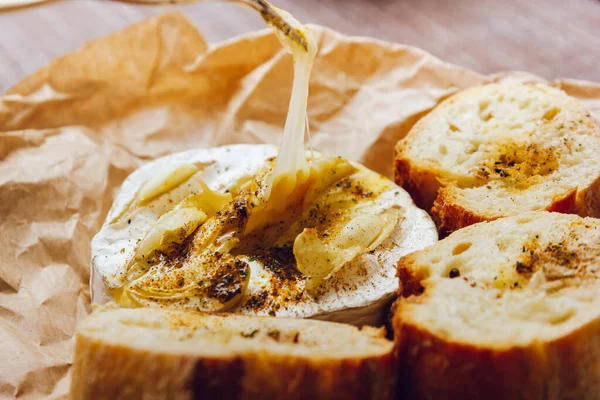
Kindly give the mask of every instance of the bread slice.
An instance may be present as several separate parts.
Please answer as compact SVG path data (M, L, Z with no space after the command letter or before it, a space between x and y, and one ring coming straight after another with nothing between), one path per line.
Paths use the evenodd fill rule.
M384 329L366 328L360 330L353 326L321 321L280 318L212 315L181 311L148 308L142 309L109 309L94 312L82 323L76 336L75 352L70 396L74 399L304 399L391 399L394 395L396 374L392 354L392 342L384 338Z
M392 318L396 344L395 352L399 361L399 383L403 397L409 399L600 399L600 220L550 212L530 212L490 222L480 223L458 231L429 248L404 257L399 265L403 296L395 303Z
M397 144L395 160L395 180L411 194L417 205L431 211L441 233L446 234L474 223L536 210L545 210L599 217L600 211L600 129L587 110L577 101L559 90L540 84L501 83L475 87L461 92L445 100L416 124L405 138Z

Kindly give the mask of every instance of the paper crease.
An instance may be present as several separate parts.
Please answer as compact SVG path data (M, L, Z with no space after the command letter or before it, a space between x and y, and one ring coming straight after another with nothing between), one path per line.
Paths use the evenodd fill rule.
M14 86L0 100L0 240L0 355L0 398L64 398L68 390L73 334L79 321L89 312L89 290L90 242L103 221L118 188L129 173L147 161L176 151L241 142L278 144L286 116L292 81L291 59L268 30L249 34L209 48L196 28L178 12L153 18L101 39L59 59ZM524 73L508 73L486 76L444 62L418 49L367 38L353 38L313 25L320 44L310 83L309 114L314 150L348 157L386 175L391 175L393 148L419 118L449 94L467 87L499 79L540 80ZM554 84L580 99L598 117L600 113L600 84L573 80L557 80Z

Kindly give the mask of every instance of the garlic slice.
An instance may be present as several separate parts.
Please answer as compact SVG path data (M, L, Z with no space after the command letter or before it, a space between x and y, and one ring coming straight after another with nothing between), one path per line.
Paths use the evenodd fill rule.
M200 209L189 207L177 207L161 216L145 235L136 248L134 258L134 262L145 259L154 251L171 251L178 245L179 245L207 219L207 214Z
M333 235L323 237L313 228L306 228L294 241L294 253L297 263L297 268L308 277L306 284L307 290L314 290L322 281L336 272L343 266L359 255L370 251L376 248L390 235L400 218L400 210L393 208L379 214L361 214L353 217L351 221Z
M311 168L311 180L304 196L303 203L303 209L306 209L328 190L337 182L345 178L358 171L356 167L346 160L341 157L336 157L332 158L322 158L312 163Z
M115 300L122 306L160 306L183 307L210 312L224 312L232 308L240 301L247 289L250 278L250 268L247 263L229 254L223 254L218 257L213 257L204 261L203 265L199 265L195 268L184 268L169 274L163 274L151 267L149 271L142 274L125 287L114 291ZM142 268L144 263L138 263L135 268Z
M160 196L165 194L187 181L203 167L208 164L198 163L196 164L177 164L168 166L144 183L132 199L125 205L121 211L110 220L110 224L114 224L124 219L124 217L132 214L137 207L147 205Z
M114 294L119 304L131 304L137 306L151 306L157 304L190 308L210 312L221 312L233 307L242 297L247 287L250 277L250 267L244 260L228 253L238 245L250 212L246 201L239 199L228 203L213 216L200 225L194 233L193 239L171 254L162 254L155 251L134 260L126 277L126 285ZM168 214L175 216L177 211L184 208L177 208Z
M154 251L171 251L180 244L203 223L210 217L214 217L219 210L220 210L232 200L231 194L227 193L219 193L212 190L207 186L205 182L199 179L199 183L203 190L200 192L189 195L179 204L173 209L162 215L146 234L136 248L131 265L148 257Z
M200 179L198 179L200 185L203 191L191 195L187 197L182 201L181 206L185 207L188 206L192 206L201 209L206 212L209 217L213 216L233 199L233 196L229 193L221 193L211 190L205 182Z
M171 190L186 181L199 170L197 166L193 164L182 164L180 165L173 165L166 168L160 173L149 180L142 186L138 195L138 202L142 205L146 204L155 198L170 191Z

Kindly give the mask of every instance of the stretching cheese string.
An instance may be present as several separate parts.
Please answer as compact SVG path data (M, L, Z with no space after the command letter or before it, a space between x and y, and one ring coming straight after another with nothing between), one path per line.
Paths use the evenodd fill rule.
M288 13L275 7L271 6L276 12L303 40L299 42L285 31L276 29L275 32L283 47L292 54L294 62L294 74L291 97L279 153L267 190L267 196L283 200L293 192L297 186L305 182L310 174L310 167L306 159L304 144L305 127L307 129L307 104L310 75L317 49L316 41L312 33L308 28L301 24ZM276 204L282 204L286 201L276 202Z

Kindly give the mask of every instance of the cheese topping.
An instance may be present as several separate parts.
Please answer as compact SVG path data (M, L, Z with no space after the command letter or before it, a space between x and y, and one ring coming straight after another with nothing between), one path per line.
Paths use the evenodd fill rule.
M307 116L307 104L310 74L317 50L316 41L311 31L301 24L288 13L280 9L276 9L283 19L306 39L307 47L302 47L280 31L274 30L277 36L283 46L292 54L294 62L294 74L292 92L280 150L273 173L270 178L271 192L269 196L273 197L272 207L277 207L281 203L285 204L285 197L292 193L297 185L301 184L307 179L310 172L304 150L304 143L305 123Z
M126 183L128 200L118 198L103 229L94 240L94 267L99 266L103 280L121 306L167 306L217 312L231 310L241 313L298 316L309 316L361 305L370 310L380 310L397 289L395 264L401 255L433 243L437 238L433 224L425 213L415 207L407 194L386 178L340 157L306 156L304 138L309 78L316 51L316 41L309 30L284 11L273 8L303 41L294 41L288 33L276 32L282 44L294 57L294 78L291 97L278 158L268 158L268 146L242 146L256 150L227 155L227 148L208 150L201 161L189 156L179 158L179 162L156 162L143 181L138 176ZM115 249L110 236L124 240L125 221L136 228L128 232L139 235L120 252L125 256L98 258L110 247ZM220 178L220 185L214 185L216 171L222 171L223 164L232 164L235 174ZM356 291L357 299L343 300L340 295ZM111 259L121 264L107 266Z
M282 219L272 218L263 228L250 232L237 230L250 219L260 202L274 163L275 148L267 145L236 145L204 150L196 150L175 154L152 161L136 171L125 181L104 225L92 242L93 272L102 278L103 286L93 285L92 299L96 302L108 301L113 296L123 306L166 306L217 311L227 310L241 314L298 317L314 317L359 324L379 324L384 307L398 289L395 265L401 256L434 243L437 237L434 225L426 213L415 207L407 193L387 179L357 164L338 158L315 157L311 162L313 173L306 182L304 195L294 201ZM129 217L114 223L109 222L134 199L146 182L167 166L190 163L204 166L185 182L147 204L131 210ZM233 199L221 207L210 209L206 204L226 203L228 195ZM184 217L193 204L207 216L193 212ZM384 224L370 222L373 216L385 218ZM200 204L205 195L219 199ZM204 219L192 234L187 234L198 221ZM103 285L111 291L105 295Z

